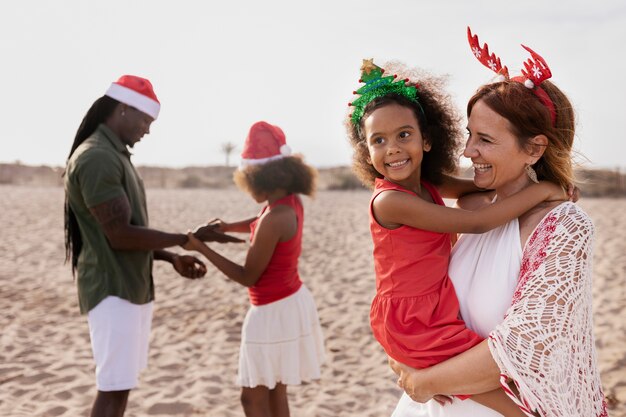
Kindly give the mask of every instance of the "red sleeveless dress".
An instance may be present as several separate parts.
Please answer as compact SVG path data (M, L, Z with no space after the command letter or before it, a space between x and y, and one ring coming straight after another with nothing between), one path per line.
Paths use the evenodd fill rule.
M264 207L256 220L250 224L251 231L250 240L252 241L257 226L258 220L267 210L277 205L286 205L294 208L298 221L297 233L289 240L284 242L278 242L267 267L254 286L248 288L250 302L254 305L263 305L277 301L295 293L302 285L298 271L298 261L301 251L301 246L304 210L300 199L297 194L291 194L276 201L272 204Z
M389 356L400 362L415 368L423 368L431 366L458 354L481 342L482 338L467 328L460 318L458 299L448 274L451 245L450 234L427 231L404 225L393 230L382 227L374 218L372 207L373 201L381 192L389 190L408 193L417 197L415 193L384 179L376 179L375 188L370 204L370 228L374 246L374 260L376 276L376 294L371 305L370 320L373 334ZM427 189L436 205L446 205L433 185L422 180L422 186Z

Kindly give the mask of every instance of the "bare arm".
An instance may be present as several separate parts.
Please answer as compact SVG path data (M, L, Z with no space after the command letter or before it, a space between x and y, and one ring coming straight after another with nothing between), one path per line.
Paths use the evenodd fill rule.
M220 219L214 219L208 223L213 224L217 226L216 229L221 232L249 233L250 233L250 224L258 218L257 216L251 218L235 222L230 223L224 222Z
M176 253L160 249L154 250L154 260L160 260L165 261L171 263L173 263L176 256L179 256Z
M385 227L393 228L405 225L425 230L443 233L455 232L462 233L483 233L518 217L541 202L556 197L560 192L565 200L564 191L552 183L544 182L531 185L514 195L490 205L474 211L465 210L440 206L399 191L386 191L379 194L373 203L374 214L378 222Z
M187 240L187 235L178 233L168 233L145 227L131 224L131 208L127 196L124 195L94 206L89 209L102 228L104 233L112 248L116 250L155 250L184 244ZM216 231L214 226L205 226L199 228L195 233L202 241L235 242L242 242L242 240ZM168 255L164 254L162 260L168 260Z
M116 250L154 250L183 244L188 240L185 234L168 233L159 231L145 227L130 224L131 216L131 208L127 197L125 195L105 202L89 209L91 213L99 223L112 248Z
M436 187L443 198L457 199L465 195L473 193L487 192L488 190L478 188L471 179L466 179L445 175L444 174L442 183Z
M465 195L461 197L456 200L456 207L467 210L473 211L479 209L488 205L492 203L495 196L495 191L488 191L490 192L473 193Z
M230 279L246 287L254 286L263 272L267 267L277 244L281 238L285 239L295 234L294 224L296 220L293 210L285 206L277 206L270 212L263 216L260 220L243 266L235 263L221 255L189 234L189 242L184 248L199 251L213 264Z
M466 394L471 395L489 392L500 387L500 371L490 352L486 340L466 351L445 361L430 367L419 370L414 369L390 359L391 368L400 376L401 385L412 399L419 402L426 402L438 394L449 395Z

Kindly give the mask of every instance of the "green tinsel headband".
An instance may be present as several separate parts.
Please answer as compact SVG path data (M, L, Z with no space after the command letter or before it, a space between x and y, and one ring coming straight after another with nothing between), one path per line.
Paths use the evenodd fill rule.
M384 70L373 63L373 59L364 59L361 68L362 73L359 81L366 84L353 93L361 96L348 105L354 107L354 111L350 116L353 124L358 126L363 115L366 106L374 99L391 94L397 94L405 97L418 105L423 115L424 112L418 100L416 86L406 86L407 79L395 81L396 75L383 77Z

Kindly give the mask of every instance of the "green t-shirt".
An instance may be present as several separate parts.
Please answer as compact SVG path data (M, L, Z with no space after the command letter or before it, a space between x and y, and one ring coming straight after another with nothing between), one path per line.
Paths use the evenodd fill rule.
M123 195L127 195L131 208L131 224L148 227L147 207L143 183L131 162L128 150L118 137L105 125L101 124L92 135L77 148L68 162L65 179L65 191L71 208L76 216L83 244L77 263L77 282L80 311L84 314L96 306L101 300L110 295L117 296L136 304L144 304L154 300L154 286L152 275L153 251L125 251L112 249L101 227L90 212L90 208Z

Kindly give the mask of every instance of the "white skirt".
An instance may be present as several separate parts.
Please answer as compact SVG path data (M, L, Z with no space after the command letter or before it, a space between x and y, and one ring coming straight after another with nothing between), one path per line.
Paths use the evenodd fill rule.
M290 385L298 385L304 382L320 378L320 369L324 359L324 349L323 336L315 303L310 291L303 284L297 292L285 298L269 304L257 306L252 305L246 315L242 328L242 340L240 351L237 384L243 387L255 387L261 385L272 389L279 383Z

